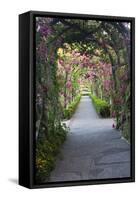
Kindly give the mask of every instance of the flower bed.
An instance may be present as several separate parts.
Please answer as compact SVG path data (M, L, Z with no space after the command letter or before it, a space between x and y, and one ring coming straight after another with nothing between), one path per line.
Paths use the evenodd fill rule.
M36 146L36 181L39 183L43 182L49 179L50 173L54 168L55 166L56 156L59 152L59 150L66 137L66 133L67 133L66 129L64 127L60 126L54 133L50 132L47 138L38 138Z

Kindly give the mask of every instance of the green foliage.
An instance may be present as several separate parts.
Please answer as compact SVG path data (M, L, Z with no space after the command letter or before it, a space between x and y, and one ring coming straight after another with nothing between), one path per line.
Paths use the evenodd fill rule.
M90 94L87 92L85 92L81 95L84 96L88 96Z
M110 106L106 101L99 98L90 94L90 96L95 107L98 114L102 117L110 117Z
M127 120L123 123L122 128L122 133L125 139L126 138L129 142L130 140L130 120Z
M56 156L59 152L59 150L66 137L66 135L67 131L66 131L65 127L61 126L57 129L56 129L55 133L50 133L47 138L38 138L38 139L36 143L36 182L39 183L43 182L44 181L49 178L50 172L54 169L56 158Z
M64 109L64 118L68 119L71 118L71 117L74 113L80 101L81 97L81 95L80 95L76 96L76 97L73 102L70 103L66 109Z

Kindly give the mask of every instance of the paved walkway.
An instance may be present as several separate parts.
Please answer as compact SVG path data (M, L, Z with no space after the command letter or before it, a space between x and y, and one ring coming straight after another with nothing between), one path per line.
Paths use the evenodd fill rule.
M119 178L130 176L130 146L125 140L121 138L121 134L116 130L111 127L113 123L112 119L100 119L95 111L90 99L88 96L83 96L77 109L69 124L70 128L70 132L65 142L57 159L56 165L55 169L51 173L50 181L54 182L59 181L85 180L92 179Z

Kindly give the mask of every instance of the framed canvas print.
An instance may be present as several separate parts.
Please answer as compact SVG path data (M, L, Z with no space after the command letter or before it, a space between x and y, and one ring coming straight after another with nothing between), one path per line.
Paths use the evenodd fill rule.
M30 11L19 16L19 184L26 187L33 188L96 184L109 183L114 183L133 182L135 179L135 122L134 88L135 82L134 78L135 36L135 19L131 17L100 16L80 14L57 13Z

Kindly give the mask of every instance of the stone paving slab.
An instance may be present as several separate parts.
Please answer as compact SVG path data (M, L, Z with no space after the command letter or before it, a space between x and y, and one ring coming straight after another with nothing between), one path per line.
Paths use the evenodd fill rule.
M105 165L95 166L95 168L89 171L89 178L94 179L102 179L119 178L130 177L130 163L128 162L121 163L115 164L116 163L109 165Z
M82 97L79 105L75 113L71 119L69 125L70 129L70 133L68 134L67 139L63 145L57 159L55 169L51 172L50 181L54 182L61 181L83 180L111 178L130 177L130 146L122 137L120 132L112 128L113 119L103 119L99 118L96 112L94 107L91 102L91 99L87 96Z

